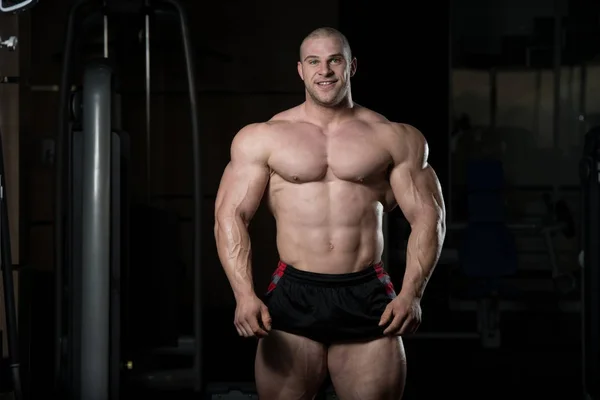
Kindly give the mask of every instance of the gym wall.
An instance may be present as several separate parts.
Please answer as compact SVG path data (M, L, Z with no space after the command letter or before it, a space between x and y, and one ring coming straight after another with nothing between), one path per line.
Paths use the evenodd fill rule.
M458 167L468 158L479 157L485 155L497 157L505 161L506 179L514 186L551 185L557 184L571 186L579 185L579 175L577 167L581 155L584 133L600 122L600 116L594 112L600 105L600 65L590 64L586 66L585 104L581 104L581 66L566 66L561 69L560 97L561 101L558 143L554 143L554 72L549 69L499 69L496 73L497 91L496 126L491 129L491 75L489 71L481 70L457 69L453 71L453 97L455 116L469 115L472 130L456 138L453 153L453 164ZM453 177L454 183L464 184L465 175L461 169L457 168ZM586 119L579 118L582 113Z
M578 232L581 226L581 206L578 165L582 150L584 134L600 122L598 114L594 112L600 105L600 67L594 63L586 64L585 104L581 104L581 66L566 66L561 69L561 85L560 90L561 104L558 136L555 144L553 115L554 111L554 71L547 69L500 69L496 71L497 89L495 127L491 128L491 75L489 71L466 69L453 70L453 97L455 116L469 115L471 128L455 136L452 154L452 181L458 188L465 185L465 165L469 159L490 156L503 161L507 184L511 189L507 195L507 206L510 220L515 220L543 215L546 211L542 199L543 193L552 193L556 184L558 197L566 201L574 217ZM576 256L580 250L578 241L557 236L555 243L557 256L561 264L577 269ZM543 249L544 243L535 243L530 240L519 244L522 249ZM520 255L522 265L526 264L526 255Z

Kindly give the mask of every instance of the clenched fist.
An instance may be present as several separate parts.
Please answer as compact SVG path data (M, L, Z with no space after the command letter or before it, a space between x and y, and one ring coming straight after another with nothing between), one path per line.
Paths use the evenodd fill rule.
M245 337L265 337L271 329L271 317L265 304L255 295L244 297L238 299L235 314L234 324L239 335Z

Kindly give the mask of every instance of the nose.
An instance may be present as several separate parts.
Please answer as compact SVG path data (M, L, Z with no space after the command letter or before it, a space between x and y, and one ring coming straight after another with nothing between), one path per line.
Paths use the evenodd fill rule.
M319 70L319 74L325 77L330 76L333 72L331 68L330 67L329 63L321 63L320 69Z

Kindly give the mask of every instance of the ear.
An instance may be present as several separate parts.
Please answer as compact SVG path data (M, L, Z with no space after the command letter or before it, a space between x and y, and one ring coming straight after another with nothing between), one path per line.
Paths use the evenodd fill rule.
M302 66L302 63L299 61L298 60L297 67L298 73L301 79L304 81Z
M357 59L355 58L353 58L350 64L350 77L352 77L355 75L357 68Z

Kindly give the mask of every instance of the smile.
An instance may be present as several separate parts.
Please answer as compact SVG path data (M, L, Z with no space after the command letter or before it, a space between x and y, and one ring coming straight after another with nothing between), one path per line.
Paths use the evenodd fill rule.
M336 83L336 81L330 81L326 82L322 82L316 83L320 86L328 86L332 85Z

